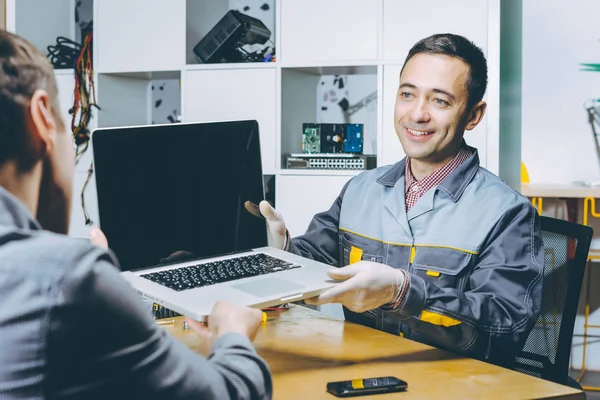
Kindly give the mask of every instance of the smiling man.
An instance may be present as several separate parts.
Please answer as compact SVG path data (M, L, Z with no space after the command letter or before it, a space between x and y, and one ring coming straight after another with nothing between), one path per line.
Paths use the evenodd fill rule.
M395 164L367 171L349 181L328 211L316 215L305 234L290 240L282 216L265 202L260 203L260 209L269 223L269 244L338 267L329 272L332 278L345 281L315 298L305 301L312 304L341 303L347 320L507 367L513 366L515 354L523 344L539 313L541 302L543 252L539 216L528 200L505 184L501 179L480 166L477 150L465 144L464 133L481 123L487 105L482 99L487 87L487 63L481 50L464 37L451 34L439 34L420 40L410 51L401 72L394 117L395 129L407 157Z

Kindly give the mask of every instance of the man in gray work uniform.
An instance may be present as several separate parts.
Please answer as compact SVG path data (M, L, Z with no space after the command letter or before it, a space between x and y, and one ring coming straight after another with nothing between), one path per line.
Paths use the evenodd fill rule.
M347 320L507 367L513 365L515 356L535 323L541 307L543 251L539 216L528 200L480 165L477 150L464 143L464 132L474 128L482 121L486 108L483 98L487 83L487 63L481 50L464 37L451 34L438 34L420 40L409 52L400 75L394 117L396 133L407 156L396 164L364 172L349 181L329 210L315 215L304 235L289 240L282 216L266 202L261 202L260 209L268 221L270 245L341 268L332 270L330 277L346 281L307 302L313 304L342 303Z
M0 304L0 336L3 340L0 355L0 398L129 399L270 399L272 395L271 375L266 363L256 353L251 342L257 331L261 318L260 310L238 307L222 302L215 304L208 327L189 321L211 350L208 359L194 353L158 327L138 295L118 274L117 262L109 251L86 241L71 239L64 235L68 227L74 169L74 155L72 139L60 117L57 88L52 67L43 54L21 38L0 29Z

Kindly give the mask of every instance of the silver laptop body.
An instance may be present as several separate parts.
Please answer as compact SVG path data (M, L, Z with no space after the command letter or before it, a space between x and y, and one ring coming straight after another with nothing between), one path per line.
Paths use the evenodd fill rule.
M121 273L123 277L131 283L134 288L158 304L184 315L203 321L210 312L214 303L219 300L227 300L237 304L262 308L302 300L317 295L333 285L332 280L325 274L329 267L322 263L311 260L277 249L268 246L232 256L216 257L212 259L189 262L139 271L126 271ZM197 288L178 291L143 277L149 274L197 265L202 268L208 263L252 255L258 253L263 253L292 263L296 268L223 282Z
M335 284L326 274L331 266L266 246L266 222L245 210L245 200L256 204L264 198L258 125L257 121L228 121L223 122L171 124L96 129L92 134L100 226L106 235L111 248L119 259L123 277L140 293L169 309L198 320L204 320L217 300L227 300L236 304L263 308L279 304L297 301L317 295Z

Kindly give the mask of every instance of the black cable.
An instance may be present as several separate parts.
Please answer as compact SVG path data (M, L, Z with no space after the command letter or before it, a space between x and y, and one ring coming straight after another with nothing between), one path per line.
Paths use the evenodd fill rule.
M47 46L48 54L47 56L55 69L69 69L74 68L74 65L81 51L82 45L65 37L59 36L57 39L57 44Z

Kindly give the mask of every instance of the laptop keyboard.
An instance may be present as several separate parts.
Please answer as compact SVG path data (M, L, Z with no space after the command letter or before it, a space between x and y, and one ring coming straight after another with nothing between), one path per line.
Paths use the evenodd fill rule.
M251 255L206 263L145 274L140 276L177 291L182 291L239 279L299 268L300 266L284 260L261 253Z

